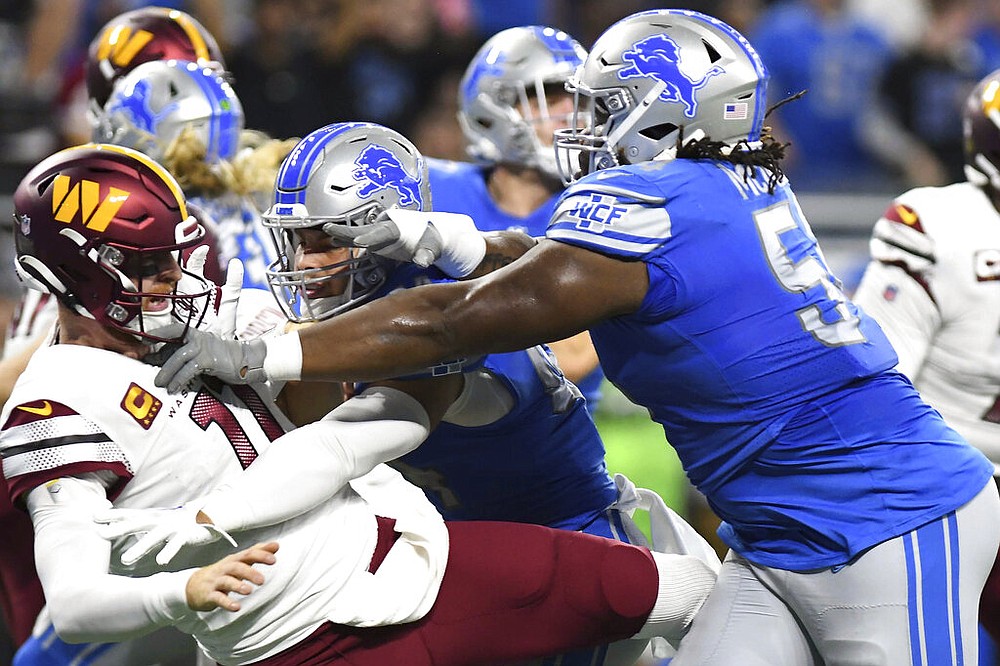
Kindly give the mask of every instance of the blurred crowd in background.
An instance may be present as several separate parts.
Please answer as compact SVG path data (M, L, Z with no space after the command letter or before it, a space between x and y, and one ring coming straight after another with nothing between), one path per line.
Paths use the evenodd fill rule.
M83 72L87 46L103 23L118 13L146 4L175 6L197 17L218 39L245 110L247 126L280 138L300 137L328 122L363 119L387 125L410 137L427 156L462 159L462 138L455 120L457 85L472 54L492 33L516 25L543 24L563 29L587 46L613 21L639 10L664 6L643 0L199 0L151 3L123 0L0 0L0 194L9 194L28 167L57 148L89 140ZM945 184L962 178L960 108L974 82L1000 65L1000 0L705 0L672 4L718 16L743 32L757 48L771 73L771 103L806 90L805 95L780 107L768 120L777 136L792 143L786 169L798 191L891 192L910 186Z

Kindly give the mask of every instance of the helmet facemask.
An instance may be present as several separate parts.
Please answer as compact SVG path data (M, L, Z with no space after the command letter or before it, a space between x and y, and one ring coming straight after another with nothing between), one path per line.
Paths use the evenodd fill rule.
M350 309L374 297L399 263L351 245L345 259L305 268L297 265L301 249L312 253L329 252L339 248L323 231L324 226L332 224L356 228L374 224L381 213L389 209L430 210L431 200L425 161L413 144L393 130L372 123L336 123L314 131L299 142L284 160L277 176L273 207L261 218L269 229L278 259L268 269L267 278L272 291L290 320L301 323L325 319Z
M30 287L54 294L72 312L146 341L169 342L182 340L187 326L200 324L213 300L216 287L199 276L190 275L183 290L176 288L185 272L181 265L183 251L202 242L206 229L192 216L188 215L179 186L164 168L140 153L115 146L89 145L64 150L38 164L22 181L15 194L15 242L17 271ZM185 323L184 330L168 338L151 332L167 323ZM179 280L168 289L146 289L142 278L158 277L163 284Z
M380 257L361 248L344 246L348 256L344 260L306 268L298 267L299 248L304 244L304 230L324 235L321 228L328 223L355 227L364 226L374 221L383 210L375 203L343 216L312 216L303 210L281 214L275 213L277 206L263 216L264 224L268 228L278 257L268 268L267 278L272 292L288 319L296 323L321 321L357 306L369 299L385 281L388 272L395 262ZM337 246L329 239L331 249Z
M546 127L563 125L571 120L572 111L564 115L552 112L557 93L564 94L566 81L587 54L577 42L561 31L541 26L505 29L487 41L470 63L460 84L458 121L467 142L467 152L472 159L487 164L502 164L536 169L554 179L558 176L551 140L552 130Z

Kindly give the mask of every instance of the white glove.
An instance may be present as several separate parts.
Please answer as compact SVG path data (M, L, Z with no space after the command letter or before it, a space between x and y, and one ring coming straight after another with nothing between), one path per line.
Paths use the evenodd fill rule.
M215 287L214 293L209 297L206 306L206 311L200 321L199 328L213 333L227 339L235 338L236 313L244 276L244 268L241 261L236 258L231 259L227 268L225 284L220 288L204 275L204 268L210 247L206 245L201 245L192 251L183 267L182 276L177 285L177 293L194 294L203 292L210 287Z
M236 323L239 300L241 295L244 277L244 266L239 258L231 258L228 264L225 283L222 287L218 299L216 316L205 330L228 340L236 338Z
M442 212L426 212L401 209L391 209L382 212L373 223L357 227L327 222L322 230L333 239L349 246L362 247L381 256L426 267L433 264L453 278L465 277L474 271L484 258L487 248L485 239L468 215Z
M121 554L122 565L130 566L162 544L155 561L162 566L167 565L184 546L208 544L222 538L226 540L234 547L238 547L237 543L228 533L212 524L201 524L196 522L197 508L191 504L172 509L131 509L115 508L97 513L93 520L103 526L98 531L105 540L113 540L135 534L142 534L135 543Z

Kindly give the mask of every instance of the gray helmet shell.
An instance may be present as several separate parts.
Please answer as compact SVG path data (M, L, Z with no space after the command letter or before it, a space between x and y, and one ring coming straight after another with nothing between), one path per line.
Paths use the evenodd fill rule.
M536 134L535 123L551 119L545 88L556 83L561 89L587 56L585 49L565 32L544 26L525 26L503 30L484 43L468 66L461 81L458 98L459 105L458 120L467 143L467 153L473 159L486 164L506 163L536 168L554 177L558 176L551 140L543 143ZM533 114L529 102L529 97L536 97L540 107L538 115Z
M236 154L244 124L244 115L241 103L229 83L218 71L197 63L177 60L144 62L117 81L98 119L94 132L94 140L134 148L157 160L162 160L171 143L187 128L192 128L206 149L206 161L211 163L231 158Z
M759 142L765 113L767 71L755 50L741 34L718 19L690 10L655 10L631 15L608 28L596 41L582 67L567 85L586 101L591 120L586 128L578 121L568 130L557 131L556 143L561 176L569 182L585 172L660 158L676 145L682 132L685 141L704 136L731 146L744 142ZM589 160L580 162L579 151L589 152Z
M285 158L277 175L273 206L262 218L264 225L269 228L278 259L268 268L267 278L272 291L290 319L297 322L318 321L355 307L373 296L384 283L396 262L354 247L347 260L326 266L301 270L294 264L298 241L296 230L320 228L329 223L360 227L373 223L383 211L393 208L413 210L431 210L431 198L425 161L415 146L398 132L374 123L336 123L316 130L302 139ZM309 297L308 293L326 281L343 278L346 274L351 277L346 289L339 296Z

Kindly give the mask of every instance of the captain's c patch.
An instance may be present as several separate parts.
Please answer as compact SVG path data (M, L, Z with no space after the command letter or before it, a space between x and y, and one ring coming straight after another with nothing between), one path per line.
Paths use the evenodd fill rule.
M143 428L148 430L162 406L162 402L147 391L133 382L127 391L121 403L122 409L132 416Z

